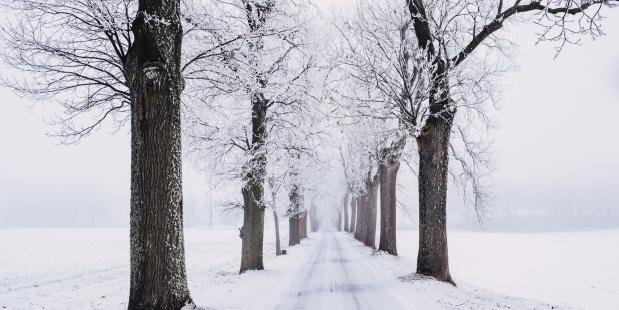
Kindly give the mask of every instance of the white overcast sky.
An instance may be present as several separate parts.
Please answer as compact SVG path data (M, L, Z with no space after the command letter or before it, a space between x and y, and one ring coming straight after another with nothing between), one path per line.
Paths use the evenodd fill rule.
M584 39L582 46L568 46L557 59L553 60L554 51L549 43L534 47L535 37L530 31L512 31L511 36L518 45L517 70L504 76L502 81L507 87L500 102L502 109L498 112L500 128L494 135L497 158L495 175L497 206L510 197L531 197L529 201L559 198L572 195L576 192L617 197L619 186L619 47L619 10L616 9L603 24L607 35L595 41ZM6 216L15 222L11 225L0 220L0 226L29 225L43 225L51 219L62 224L63 213L59 210L75 209L92 216L104 218L103 222L115 225L127 223L129 211L129 136L126 129L111 135L112 128L105 128L78 144L69 146L56 145L57 141L45 135L53 130L43 121L50 116L47 108L30 102L16 96L9 90L0 87L0 217ZM184 175L185 203L188 208L199 208L206 203L204 179L188 165L185 165Z

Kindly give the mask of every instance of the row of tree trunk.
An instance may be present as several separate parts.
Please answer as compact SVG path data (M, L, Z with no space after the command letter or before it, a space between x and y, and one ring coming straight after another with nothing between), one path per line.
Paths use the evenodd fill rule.
M308 213L307 210L303 210L298 213L294 215L289 215L289 246L300 244L300 241L308 237L307 232L308 229L307 222Z
M419 246L417 268L418 273L432 276L442 281L454 283L449 274L446 226L446 212L447 172L448 150L443 142L449 140L449 124L442 124L439 120L431 119L426 126L435 126L433 130L426 132L417 138L420 158L419 171ZM377 195L380 200L380 239L378 250L397 256L396 211L396 198L397 176L400 164L400 156L405 142L403 138L390 147L382 149L377 172L373 177L369 171L360 191L354 192L348 189L343 198L344 230L353 234L355 238L371 248L375 248L377 212ZM380 187L380 195L377 194Z
M370 247L375 248L376 246L376 232L377 210L377 202L379 182L379 174L372 176L369 171L364 184L364 190L353 196L351 201L353 222L349 225L345 224L349 229L348 231L353 233L355 238ZM347 200L349 195L347 192L345 200ZM349 212L345 211L345 215Z
M372 176L371 169L367 174L362 191L353 194L349 189L344 195L343 204L343 225L344 231L352 233L357 240L372 248L376 248L377 203L380 199L381 216L379 251L383 251L393 255L397 255L396 236L396 197L397 175L399 168L399 159L404 140L400 140L393 146L382 151L383 155L376 174ZM350 211L348 206L350 200Z

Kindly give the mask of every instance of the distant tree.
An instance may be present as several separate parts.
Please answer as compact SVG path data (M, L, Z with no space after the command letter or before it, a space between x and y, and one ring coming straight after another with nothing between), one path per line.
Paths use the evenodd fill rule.
M377 144L379 140L376 136L377 131L375 127L376 123L369 124L365 122L359 122L347 124L341 122L340 125L347 148L340 147L340 159L343 164L346 181L348 189L352 194L351 203L352 215L351 224L354 228L353 234L356 239L371 247L375 247L377 216L378 177L376 166L376 157L374 156Z
M289 150L290 158L294 161L291 166L291 178L289 192L289 207L287 213L289 220L289 244L290 246L299 244L302 238L302 217L304 209L304 191L298 164L301 160L301 153L297 150Z
M346 103L344 110L348 118L371 123L373 130L380 130L374 136L378 141L368 150L377 166L377 180L366 178L369 190L380 185L381 228L379 249L397 256L396 241L396 188L400 157L408 139L415 131L409 124L416 124L426 118L427 83L425 61L415 50L411 42L412 31L410 17L399 9L400 5L387 1L358 1L350 18L345 18L336 25L342 38L342 44L339 48L339 60L335 62L346 78L338 80L335 87L343 98L340 102ZM375 198L372 190L368 192L367 202L372 205Z
M310 208L309 212L311 232L317 232L320 226L320 222L318 218L318 209L313 199L312 199L310 203Z
M346 232L353 233L355 232L355 223L357 218L356 205L356 198L354 194L356 187L355 171L348 153L351 147L344 148L340 144L338 148L340 162L343 169L345 185L345 193L343 198L344 220L344 229ZM350 212L349 209L349 204L350 206Z
M375 244L376 236L377 214L377 198L379 186L379 175L377 170L372 165L368 168L368 172L365 181L365 191L361 197L363 220L361 224L364 228L361 235L361 241L368 246L374 249L376 248Z
M349 209L350 191L347 189L345 189L345 193L343 198L341 207L343 211L343 220L342 218L343 224L343 230L346 232L350 232L350 222Z

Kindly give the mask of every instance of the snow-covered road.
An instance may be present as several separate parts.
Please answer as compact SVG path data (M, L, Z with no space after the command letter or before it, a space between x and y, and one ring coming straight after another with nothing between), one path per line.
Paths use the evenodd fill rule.
M328 232L314 234L312 243L304 261L284 280L283 293L279 298L274 298L274 304L265 308L274 309L389 309L395 310L409 308L400 298L400 289L401 283L395 278L385 274L380 267L366 255L362 255L348 236L342 233Z

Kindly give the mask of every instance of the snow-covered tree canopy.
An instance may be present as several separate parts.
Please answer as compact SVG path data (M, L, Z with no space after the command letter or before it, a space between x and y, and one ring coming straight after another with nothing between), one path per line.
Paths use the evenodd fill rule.
M213 14L225 16L225 28L218 28L217 36L231 36L238 39L224 52L215 56L216 65L198 66L188 72L189 95L190 99L187 110L187 129L190 151L209 166L225 176L234 178L244 176L253 169L251 159L257 155L255 151L268 153L270 162L277 163L283 160L292 149L311 157L321 131L315 111L319 95L313 84L317 68L315 51L310 35L311 10L307 3L286 1L240 1L216 2L214 6L208 6ZM264 147L259 150L253 149L251 121L253 112L251 106L255 99L263 101L267 111L266 118L267 136Z
M568 43L577 43L582 35L597 37L604 34L600 24L606 9L616 5L618 0L584 0L502 1L464 0L430 1L415 0L389 1L357 0L350 11L325 20L311 1L269 0L189 0L181 2L183 28L182 71L185 81L183 97L185 135L189 149L201 165L228 180L243 178L257 168L266 169L285 179L290 165L290 151L300 152L314 167L333 167L332 153L339 139L344 139L356 162L362 158L369 167L393 154L399 155L407 138L419 136L429 118L442 116L444 112L455 115L449 148L454 164L450 166L452 180L473 192L476 200L484 201L486 184L480 177L488 175L491 164L487 130L494 126L492 112L500 90L497 77L511 66L504 56L512 51L511 38L500 29L530 22L537 26L539 40L554 43L559 53ZM118 127L127 122L132 102L127 71L127 58L133 43L132 23L137 9L137 0L81 0L69 2L54 0L1 0L0 5L10 13L2 25L3 61L16 72L3 75L2 84L40 101L56 101L62 109L53 120L65 142L75 142L108 121ZM266 139L263 147L252 146L252 100L262 100L266 106ZM445 105L431 107L430 100L448 91L449 99ZM433 89L440 65L447 83ZM270 157L268 161L251 161L259 154Z

